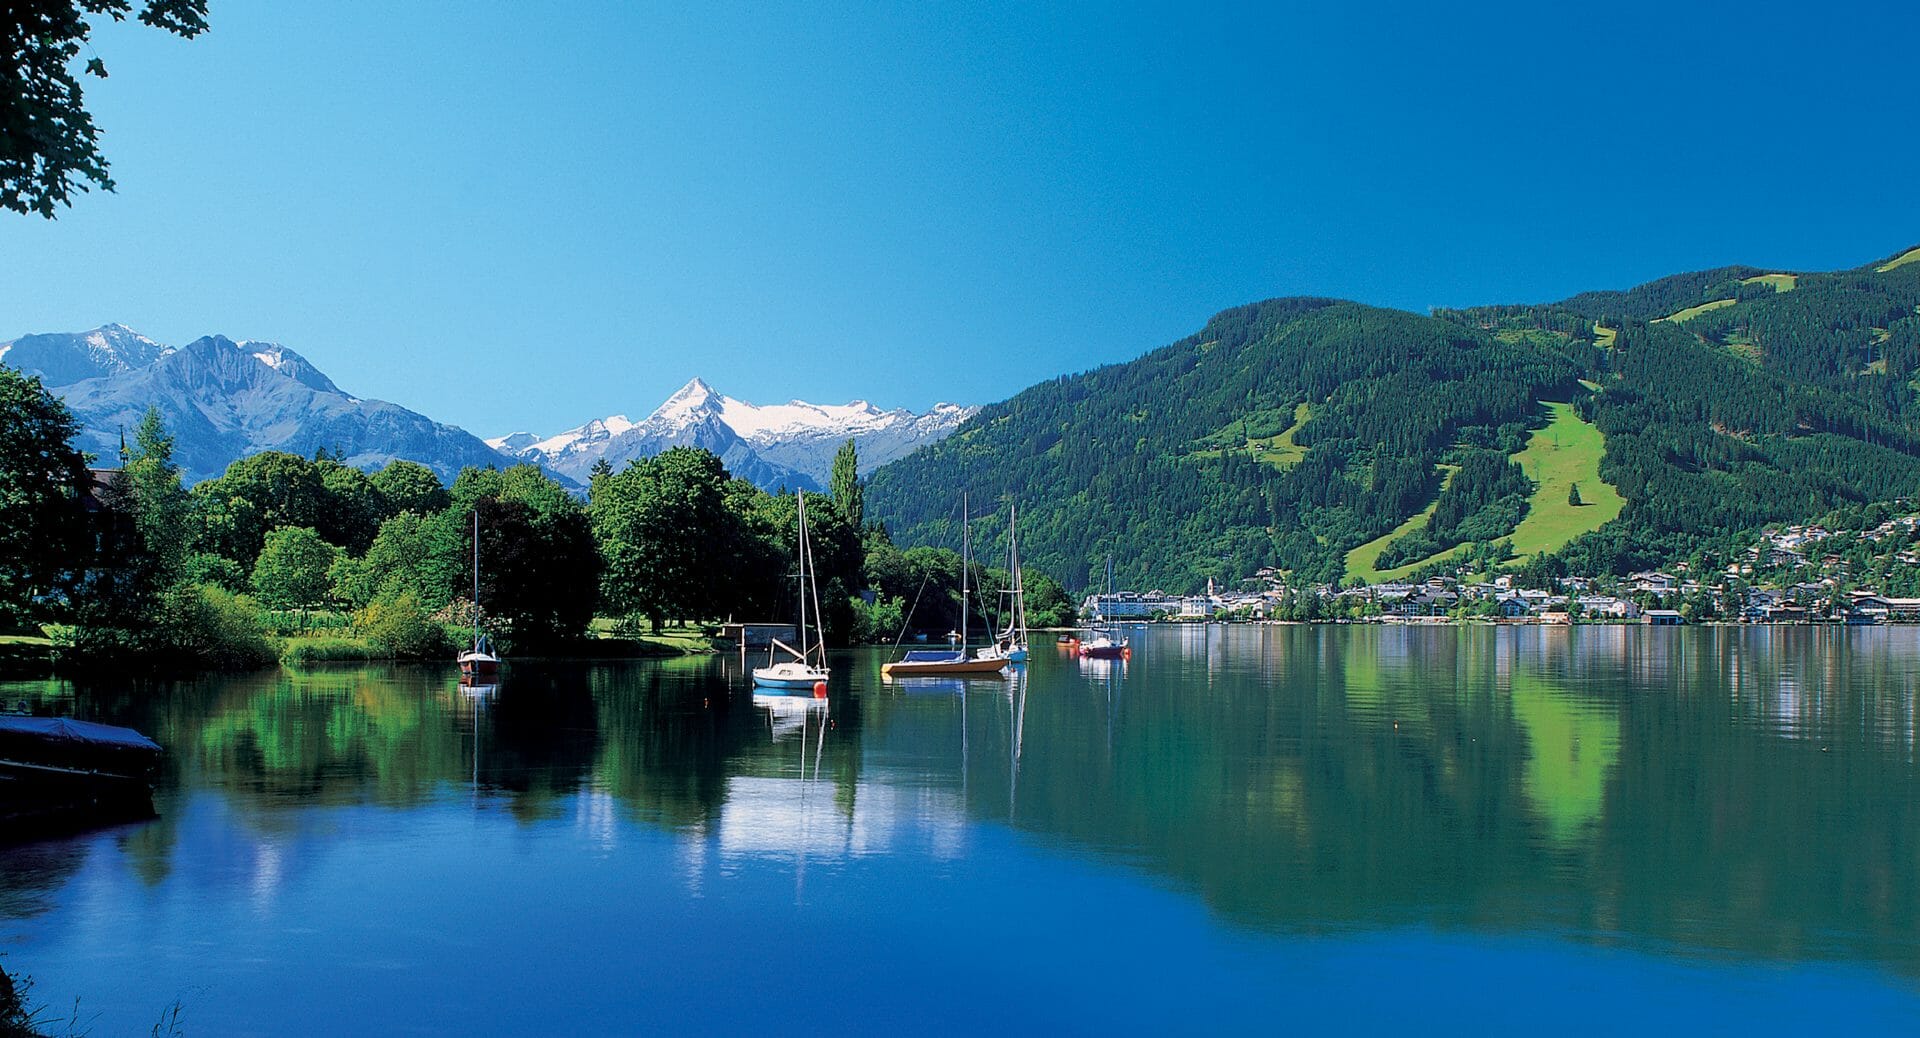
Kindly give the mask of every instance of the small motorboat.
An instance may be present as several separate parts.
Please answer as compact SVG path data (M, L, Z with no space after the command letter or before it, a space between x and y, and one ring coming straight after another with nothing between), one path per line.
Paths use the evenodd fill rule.
M153 818L152 777L163 751L160 745L134 729L66 718L0 715L0 820L10 829L21 823L112 822Z

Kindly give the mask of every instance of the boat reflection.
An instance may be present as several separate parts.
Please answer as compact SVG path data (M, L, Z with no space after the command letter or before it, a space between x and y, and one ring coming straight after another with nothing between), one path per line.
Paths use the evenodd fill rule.
M796 735L804 737L810 723L817 718L822 742L829 702L826 696L810 694L784 694L778 691L756 688L752 696L754 707L766 711L773 742L778 743Z

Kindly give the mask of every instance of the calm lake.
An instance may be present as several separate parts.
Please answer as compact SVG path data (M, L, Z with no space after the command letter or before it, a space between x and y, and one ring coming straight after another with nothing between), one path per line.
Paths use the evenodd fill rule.
M1920 1026L1920 772L1915 765L1920 629L1454 629L1193 627L1139 633L1130 664L1082 663L1040 643L1028 669L1008 679L882 683L880 651L838 655L830 699L755 698L732 657L578 666L516 664L491 698L464 695L448 667L276 671L171 684L0 683L0 699L141 728L170 749L152 823L0 849L0 953L54 1015L101 1035L146 1034L177 1000L187 1034L422 1033L1162 1031L1180 1029L1803 1033Z

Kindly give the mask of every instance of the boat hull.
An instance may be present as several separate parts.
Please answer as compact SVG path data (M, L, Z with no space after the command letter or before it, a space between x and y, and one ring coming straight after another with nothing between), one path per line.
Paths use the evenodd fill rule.
M785 663L763 668L756 668L751 672L754 686L763 688L796 690L812 690L828 681L830 673L827 669L803 666L791 663Z
M0 717L0 838L28 831L74 827L154 817L150 780L163 751L157 744L131 729L51 718Z
M899 678L921 676L980 674L995 674L1004 671L1008 665L1007 659L967 659L948 661L900 661L884 664L882 668L882 676Z
M1099 659L1124 659L1130 657L1130 648L1124 644L1091 645L1086 643L1082 643L1079 647L1079 654L1082 658Z

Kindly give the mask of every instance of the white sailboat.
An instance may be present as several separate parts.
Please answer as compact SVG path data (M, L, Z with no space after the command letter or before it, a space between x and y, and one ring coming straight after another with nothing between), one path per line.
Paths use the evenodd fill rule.
M1082 658L1130 660L1131 648L1128 639L1103 615L1096 611L1096 615L1085 636L1079 641L1078 653ZM1111 600L1113 582L1111 557L1107 561L1107 597Z
M501 661L487 635L481 630L479 586L480 553L479 512L476 504L473 517L473 601L474 633L470 648L457 656L462 685L476 687L491 686L497 679Z
M1029 657L1027 616L1025 606L1023 580L1017 545L1017 507L1009 505L1009 558L1010 589L1002 593L1010 598L1006 630L1002 631L995 643L978 651L977 656L983 659L997 658L1016 663L1025 663Z
M804 492L796 492L798 510L799 608L798 630L800 645L797 649L774 638L769 647L768 666L752 669L752 680L760 688L794 690L809 690L823 695L830 675L825 656L824 631L805 513ZM811 600L815 629L810 635L808 621L809 598ZM784 651L791 659L775 661L775 650Z

